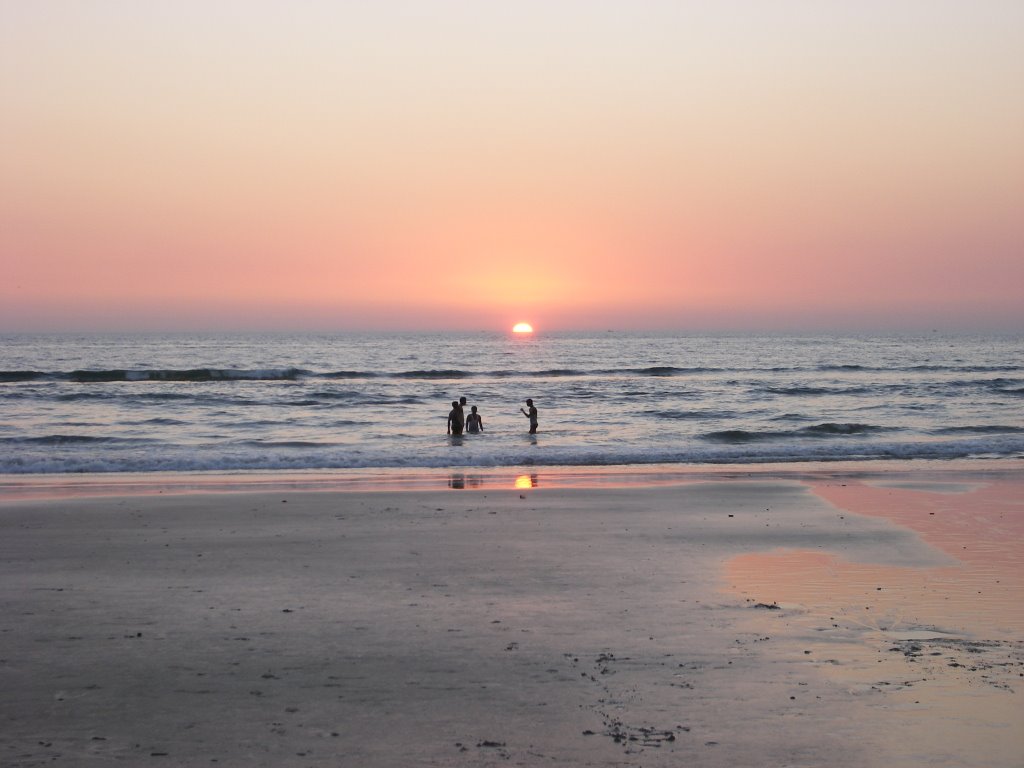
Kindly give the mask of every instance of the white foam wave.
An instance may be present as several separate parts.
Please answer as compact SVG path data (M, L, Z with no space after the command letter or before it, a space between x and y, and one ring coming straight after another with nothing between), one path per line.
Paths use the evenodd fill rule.
M666 464L773 463L899 459L1024 458L1024 436L1016 435L934 441L899 441L862 443L857 445L792 443L718 446L703 445L695 442L675 448L648 449L631 446L546 447L543 443L495 447L470 439L459 445L439 440L419 450L396 451L380 450L368 445L350 446L283 445L254 447L241 445L196 447L181 446L100 452L73 448L41 451L26 451L0 458L0 474L25 474L190 471L497 467L530 465L539 466L585 466Z

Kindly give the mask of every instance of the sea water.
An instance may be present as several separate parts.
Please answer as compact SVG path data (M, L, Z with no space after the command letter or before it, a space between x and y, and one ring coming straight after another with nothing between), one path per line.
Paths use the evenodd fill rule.
M19 335L0 337L0 474L43 473L557 466L794 462L885 459L1024 458L1024 344L1019 336L955 336L935 333L915 336L715 336L639 333L538 334L524 337L485 333L289 335ZM451 402L464 395L484 420L484 433L452 438L445 433ZM539 409L539 433L531 437L522 408L530 397Z

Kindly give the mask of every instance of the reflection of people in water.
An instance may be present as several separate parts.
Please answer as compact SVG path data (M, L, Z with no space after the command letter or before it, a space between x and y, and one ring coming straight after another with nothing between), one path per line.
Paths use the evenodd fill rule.
M477 412L477 406L471 406L471 413L466 418L465 426L467 432L472 433L483 432L483 424L482 417Z
M466 475L462 473L454 473L449 476L448 483L448 487L454 489L477 488L481 487L483 482L481 476L477 475Z
M453 401L451 410L448 416L447 429L448 434L459 436L463 434L464 424L464 417L463 412L459 405L458 401Z
M529 408L528 412L522 408L520 409L523 414L529 418L530 427L528 432L531 434L536 434L538 426L538 414L537 409L533 404L532 399L527 399L526 403Z

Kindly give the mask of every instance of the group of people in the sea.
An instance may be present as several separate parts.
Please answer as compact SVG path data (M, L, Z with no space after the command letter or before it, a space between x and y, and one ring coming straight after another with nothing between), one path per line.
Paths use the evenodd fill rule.
M452 409L448 415L447 426L447 434L459 436L465 432L472 434L480 433L484 429L482 416L478 412L477 405L472 406L468 415L464 412L467 404L467 398L463 395L459 400L452 402ZM521 413L529 419L529 434L536 434L538 426L538 412L532 399L525 400L528 410L520 408Z

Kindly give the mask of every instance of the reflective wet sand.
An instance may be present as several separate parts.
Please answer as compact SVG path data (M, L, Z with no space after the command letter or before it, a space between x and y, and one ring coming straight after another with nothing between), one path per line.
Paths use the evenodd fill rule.
M65 765L396 766L418 765L879 766L1020 765L1021 573L1014 547L1020 527L1020 481L1013 475L957 473L711 473L649 484L549 487L544 471L507 477L500 488L471 478L436 477L440 490L343 492L283 486L132 494L3 501L0 516L0 763L13 766Z
M790 548L738 555L727 562L726 571L730 588L750 601L767 605L760 626L769 626L818 662L818 669L860 701L848 711L878 738L889 765L1024 765L1024 631L1024 481L1010 477L976 482L873 479L810 483L812 492L832 505L838 526L855 516L880 519L916 533L943 562L927 563L849 556L841 550Z

